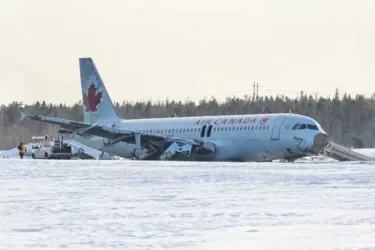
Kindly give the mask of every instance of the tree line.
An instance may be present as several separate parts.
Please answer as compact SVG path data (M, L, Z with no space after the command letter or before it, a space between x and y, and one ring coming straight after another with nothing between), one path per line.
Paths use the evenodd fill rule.
M257 97L246 95L242 97L230 96L223 101L219 101L214 97L203 99L197 102L188 101L165 100L156 102L146 101L114 103L118 111L126 119L148 118L178 116L224 115L235 114L251 114L270 113L291 112L309 116L317 120L328 134L331 141L347 146L352 146L355 142L358 147L373 147L375 140L375 95L368 98L362 95L339 94L339 90L336 90L335 96L327 98L308 95L301 91L299 97L293 98L285 96L263 96ZM27 143L31 141L31 136L40 136L53 134L58 131L58 126L51 125L29 120L20 121L20 108L29 113L60 117L73 120L83 120L83 114L82 101L72 105L47 103L43 101L38 101L30 105L25 105L21 102L16 101L8 105L1 105L0 110L0 149L6 149L14 147L21 142Z

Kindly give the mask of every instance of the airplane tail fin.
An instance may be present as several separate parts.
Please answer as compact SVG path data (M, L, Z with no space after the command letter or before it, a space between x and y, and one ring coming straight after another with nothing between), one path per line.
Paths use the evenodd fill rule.
M113 104L97 69L92 58L79 58L80 71L82 94L83 106L84 122L92 124L99 122L112 122L123 118L119 115Z

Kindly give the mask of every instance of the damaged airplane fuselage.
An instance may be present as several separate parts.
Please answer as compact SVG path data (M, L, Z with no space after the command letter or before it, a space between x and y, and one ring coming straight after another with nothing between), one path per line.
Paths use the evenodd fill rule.
M22 119L26 118L57 125L74 135L74 139L88 146L120 157L147 160L181 160L204 161L268 161L276 159L291 159L318 154L327 143L328 137L320 125L314 120L308 117L296 114L287 113L269 114L186 117L178 117L139 119L123 119L116 110L92 59L88 58L79 58L80 68L84 118L83 122L69 120L61 118L22 113Z

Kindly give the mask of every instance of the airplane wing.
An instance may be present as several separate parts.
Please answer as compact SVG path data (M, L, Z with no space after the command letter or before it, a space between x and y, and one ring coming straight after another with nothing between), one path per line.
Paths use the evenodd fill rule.
M31 114L27 114L21 111L20 110L21 116L21 120L22 122L25 118L29 118L29 119L38 121L51 124L58 125L66 129L73 130L85 128L92 126L92 125L81 122L69 120L61 118L51 117L40 115Z
M109 144L114 144L121 141L136 144L137 148L143 146L151 141L156 142L168 141L199 146L202 145L203 142L195 140L186 139L184 138L172 137L165 135L156 134L148 133L142 133L137 131L120 128L112 127L108 125L98 124L89 124L85 123L61 118L51 117L40 115L30 114L26 114L21 111L21 121L27 118L38 121L51 124L58 125L62 127L73 131L80 135L90 135L97 136L109 139Z

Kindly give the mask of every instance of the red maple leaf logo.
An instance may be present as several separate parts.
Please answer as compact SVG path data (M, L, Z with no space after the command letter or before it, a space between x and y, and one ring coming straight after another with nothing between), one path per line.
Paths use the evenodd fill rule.
M269 119L269 117L265 117L260 120L260 124L263 125L266 123L267 123L267 122Z
M88 112L93 111L97 111L97 106L100 102L102 96L102 92L100 92L96 93L97 89L94 84L92 82L88 89L87 94L83 92L83 101L86 108L85 111Z

